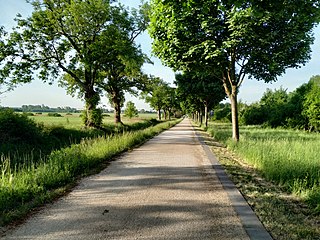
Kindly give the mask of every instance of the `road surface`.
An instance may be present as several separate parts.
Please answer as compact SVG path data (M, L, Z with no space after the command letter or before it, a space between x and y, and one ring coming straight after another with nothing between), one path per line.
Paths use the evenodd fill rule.
M77 187L70 193L33 216L22 225L7 232L1 239L28 239L32 240L61 239L65 240L96 239L164 239L201 239L218 239L225 240L233 239L240 240L250 239L243 223L236 212L232 202L223 187L188 119L184 119L181 123L157 136L140 147L122 155L99 174L83 179Z

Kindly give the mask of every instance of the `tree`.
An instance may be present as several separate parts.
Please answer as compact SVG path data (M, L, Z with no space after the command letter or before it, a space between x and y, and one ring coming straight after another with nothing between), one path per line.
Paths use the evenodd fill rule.
M144 89L145 81L145 76L141 72L141 68L144 63L149 60L134 43L133 41L128 38L121 42L121 47L117 48L118 53L116 57L110 65L106 65L103 73L104 77L102 82L98 84L100 88L106 91L109 99L109 102L113 105L115 114L115 123L121 123L121 108L125 100L125 92L129 92L133 95L137 95L137 89L142 90Z
M128 101L126 105L126 108L124 112L126 117L127 116L130 119L134 117L137 117L138 115L138 111L135 105L132 101Z
M226 97L224 92L223 87L220 81L212 80L215 76L207 72L204 71L200 72L185 72L182 74L176 74L176 83L178 87L178 91L185 97L189 95L194 95L194 99L198 99L203 105L204 111L205 127L208 123L208 111Z
M114 59L118 58L118 52L114 50L120 45L129 32L132 39L141 31L142 23L131 24L130 20L143 18L134 13L132 18L128 11L121 6L116 4L111 0L89 0L85 1L79 0L31 0L34 10L31 17L24 19L18 14L17 19L17 26L8 41L7 48L10 54L6 59L6 63L0 75L9 78L11 82L30 82L36 76L46 82L52 82L61 76L61 85L66 87L69 93L74 95L76 93L85 100L86 105L85 116L87 126L99 126L102 122L94 120L102 112L96 108L100 100L100 90L96 84L104 79L103 72L106 66L112 65Z
M303 110L302 114L306 117L308 118L309 124L309 130L311 130L320 131L320 76L318 75L312 77L309 82L310 87L310 91L306 93L304 102L303 103Z
M207 68L222 81L226 93L231 101L233 138L237 141L239 140L238 112L237 107L237 94L245 76L267 82L276 81L278 76L284 73L286 68L299 67L307 62L310 57L310 46L313 41L312 30L319 18L319 1L306 1L302 0L296 1L259 1L255 0L247 1L233 1L227 0L215 1L207 0L197 1L189 0L181 1L169 0L165 1L159 0L151 0L151 21L149 32L153 40L153 52L168 66L176 70L186 71L201 68Z
M168 84L161 79L157 77L153 77L151 76L145 90L143 91L142 96L150 105L153 108L157 111L158 115L158 119L161 120L161 111L165 105L165 101L168 96L168 92L170 91L170 88Z

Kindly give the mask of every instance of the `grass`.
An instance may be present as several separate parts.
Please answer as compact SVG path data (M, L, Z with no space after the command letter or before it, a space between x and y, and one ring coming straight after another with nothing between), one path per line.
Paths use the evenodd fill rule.
M66 128L77 129L79 129L83 127L82 118L81 120L80 113L71 113L73 114L59 113L63 116L61 117L53 117L47 116L49 115L45 113L39 114L34 113L34 116L30 116L30 118L34 120L38 123L42 123L44 125L48 127L53 126L58 126ZM150 114L146 113L144 114L139 114L139 117L134 118L130 119L124 116L122 116L122 120L125 125L130 125L133 123L137 122L141 122L141 120L148 120L156 118L158 116L155 114ZM114 115L113 113L109 113L104 116L103 120L103 124L106 126L114 126Z
M164 122L148 128L131 132L126 132L105 138L101 137L93 139L82 140L79 144L74 144L68 147L58 150L52 152L47 158L40 162L28 164L16 170L10 166L10 160L5 158L1 158L0 175L0 225L5 225L15 219L23 217L31 208L49 201L58 194L64 191L65 187L75 182L78 177L88 174L94 169L99 169L113 157L122 152L132 148L164 130L169 128L178 122L178 120L168 122Z
M284 188L289 192L301 198L309 204L315 211L320 213L320 166L319 162L320 144L320 135L316 133L308 133L300 131L292 130L262 128L253 126L241 127L241 131L240 142L236 143L230 139L231 129L229 125L218 124L214 124L209 127L208 131L218 140L227 145L229 149L233 151L246 162L261 172L266 179L275 183Z
M206 142L211 148L227 172L229 176L236 185L272 236L274 239L281 240L320 239L320 230L319 226L320 220L320 216L313 206L307 204L302 199L301 195L290 192L285 184L280 184L275 181L266 179L264 173L245 158L241 157L239 153L235 151L234 143L231 143L232 147L224 147L230 144L228 139L231 135L230 126L223 124L215 124L210 126L209 132L219 136L224 144L223 144L205 135ZM257 127L242 127L242 137L241 141L244 141L244 136L246 131L254 135L256 139L262 138L258 142L265 138L279 138L279 141L285 137L286 140L293 136L291 131L282 130L262 129L258 128L258 132L264 132L265 134L256 134ZM295 134L303 134L299 137L305 136L312 142L317 140L317 135L311 135L300 132Z
M27 139L18 139L17 136L19 137L28 127L18 131L16 135L1 142L0 147L0 154L7 158L10 158L10 164L13 168L18 167L21 163L42 161L40 160L46 157L52 151L67 147L73 144L78 144L84 139L90 139L106 135L104 131L90 128L88 129L83 127L83 123L81 121L80 114L74 113L70 115L61 112L62 117L51 117L46 114L29 116L30 119L35 121L38 125L37 130L33 131ZM117 125L113 123L113 116L104 117L104 126L107 135L112 135L122 133L128 131L134 131L143 129L160 123L157 120L153 119L151 114L145 114L138 118L130 119L124 118L125 125ZM14 127L18 129L20 125Z

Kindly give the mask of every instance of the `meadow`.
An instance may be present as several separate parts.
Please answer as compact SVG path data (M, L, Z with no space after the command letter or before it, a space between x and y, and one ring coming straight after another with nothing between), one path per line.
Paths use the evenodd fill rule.
M2 154L0 164L0 226L6 225L12 221L22 218L33 208L48 202L67 191L76 181L80 177L96 172L105 167L113 157L144 142L155 135L177 123L179 120L159 122L149 117L132 119L126 119L126 124L120 131L114 130L120 126L113 125L114 132L106 136L91 132L95 130L80 129L71 124L71 122L78 123L78 119L74 119L67 122L64 117L59 117L53 118L45 116L28 117L33 118L39 123L41 122L42 127L38 128L34 121L29 122L23 117L23 121L27 121L30 128L37 129L33 133L35 138L45 136L44 142L50 140L50 135L43 135L42 131L46 132L58 125L58 128L62 135L62 138L66 138L68 134L78 131L82 132L85 136L78 141L73 140L68 144L53 149L45 154L36 155L35 152L40 150L36 148L38 143L33 145L27 144L23 147L23 155L17 150L15 155L16 160L13 162L9 155ZM25 141L32 140L29 135ZM89 131L87 137L85 131ZM14 113L13 117L18 117Z
M312 133L294 130L280 129L262 128L258 126L244 126L240 127L240 141L237 143L231 139L232 133L230 124L215 123L211 123L207 130L216 140L224 144L248 164L258 170L264 178L280 186L289 192L301 198L313 208L315 212L320 212L320 133Z

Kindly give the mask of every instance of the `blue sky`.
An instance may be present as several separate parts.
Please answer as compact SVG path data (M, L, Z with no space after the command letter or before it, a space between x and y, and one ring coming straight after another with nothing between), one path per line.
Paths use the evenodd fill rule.
M312 57L307 65L299 69L288 69L285 75L278 78L277 82L268 84L254 80L245 80L240 89L239 98L243 101L249 103L259 100L267 88L274 89L279 89L281 86L290 92L309 80L311 76L320 74L320 27L317 27L314 32L315 37L315 41L312 47ZM0 95L0 105L4 106L19 107L26 104L33 104L31 105L43 104L52 107L59 107L68 106L83 109L83 102L75 97L74 98L66 94L66 91L55 84L52 86L45 84L38 80L35 80L31 83L19 86L13 91ZM23 17L29 16L33 8L23 0L0 0L0 7L1 11L0 20L0 25L4 25L7 31L15 24L13 20L17 13L21 13ZM174 72L169 68L162 65L160 60L152 56L153 65L148 64L143 66L143 72L157 76L170 83L174 82ZM149 56L151 56L151 40L146 32L137 38L137 43L141 45L142 50ZM125 99L134 101L139 109L143 108L147 109L151 108L141 100L127 95ZM141 0L121 0L122 3L130 7L137 7ZM102 97L102 105L111 108L106 97Z

